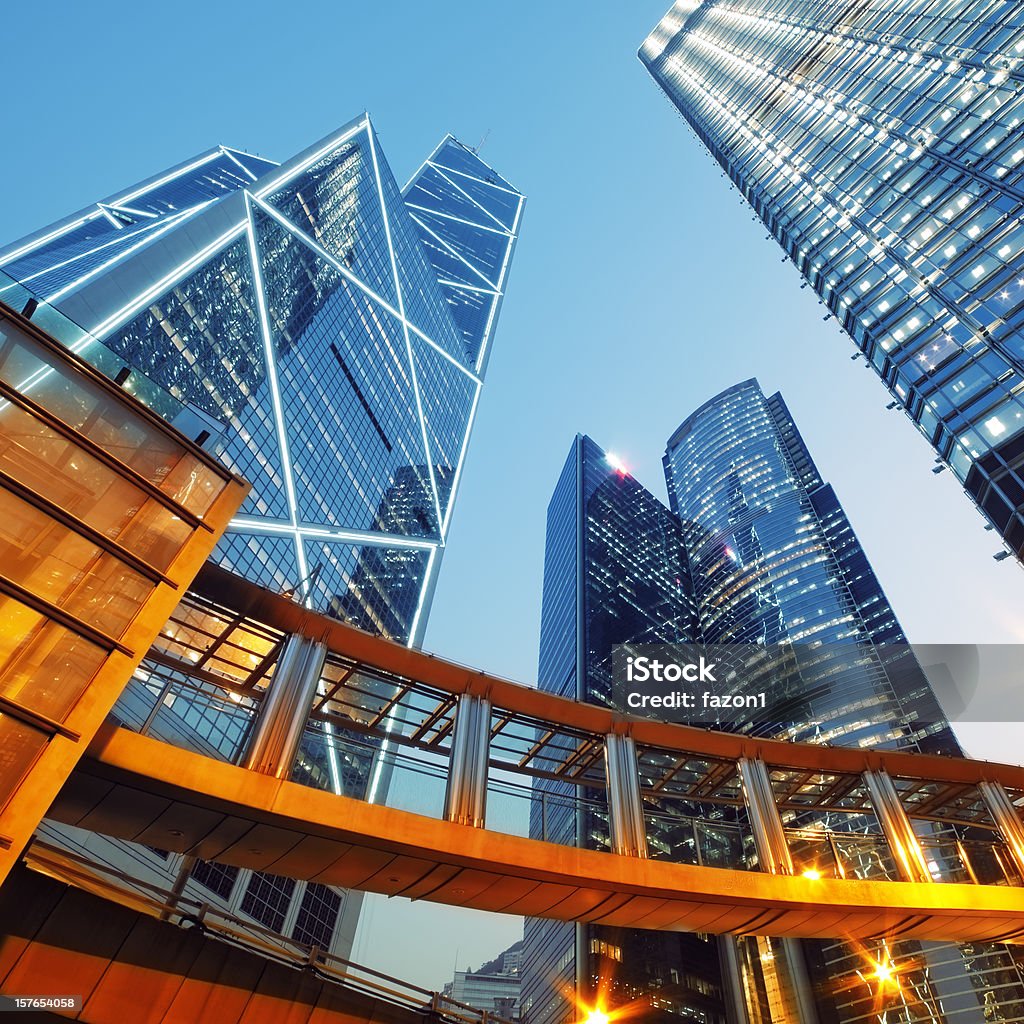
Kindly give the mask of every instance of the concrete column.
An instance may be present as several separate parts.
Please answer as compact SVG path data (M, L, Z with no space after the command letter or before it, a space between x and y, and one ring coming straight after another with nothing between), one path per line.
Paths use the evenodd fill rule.
M290 773L321 677L327 652L326 645L298 635L290 635L284 645L273 676L259 708L243 764L248 769L279 778L286 778Z
M899 799L899 795L891 778L886 771L864 771L862 776L872 805L903 880L911 882L932 882L932 876L913 827Z
M1000 783L984 781L979 784L979 790L988 811L999 831L1018 872L1024 877L1024 827L1010 798Z
M450 821L481 828L485 826L491 715L491 701L471 694L461 694L458 699L445 804L445 818Z
M609 732L605 739L604 753L611 847L613 853L647 859L648 853L646 831L640 787L638 761L635 743L631 736Z
M774 874L793 875L794 868L783 825L776 806L767 767L764 762L756 759L742 758L738 763L745 803L752 830L761 870Z

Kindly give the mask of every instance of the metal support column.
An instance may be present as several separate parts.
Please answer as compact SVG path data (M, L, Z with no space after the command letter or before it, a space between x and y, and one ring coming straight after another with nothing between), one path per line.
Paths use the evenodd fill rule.
M299 635L291 635L284 645L273 676L259 709L243 764L248 769L279 778L286 778L290 773L322 673L327 652L326 645Z
M981 781L978 787L987 809L997 827L1018 872L1024 879L1024 826L1012 802L1002 785L997 782Z
M801 1024L819 1024L813 989L800 941L789 939L740 938L729 936L720 941L720 957L740 974L725 979L730 1005L745 1007L746 1020L760 1019L760 1014L748 1011L747 1000L752 997L742 979L743 970L760 970L766 987L773 995L780 1020L792 1020ZM767 765L759 759L742 758L738 763L744 798L761 870L766 873L788 875L794 874L794 866L783 824L777 808ZM748 947L750 943L778 944L778 955L754 955L758 951ZM750 965L744 966L745 955ZM740 942L748 945L740 949Z
M485 826L491 716L491 702L487 699L469 694L461 694L458 699L445 804L445 818L450 821L481 828Z
M933 880L916 833L900 801L898 792L888 772L868 770L862 775L871 803L903 880L911 882L929 882Z
M776 806L767 767L764 762L756 759L742 758L738 764L746 806L761 870L773 874L793 875L794 868L783 825Z
M605 737L604 753L611 849L613 853L647 859L648 851L639 776L638 760L635 743L632 737L624 734L610 733Z

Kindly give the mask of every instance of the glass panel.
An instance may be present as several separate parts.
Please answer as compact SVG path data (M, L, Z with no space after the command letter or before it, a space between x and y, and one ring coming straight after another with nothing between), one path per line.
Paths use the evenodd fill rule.
M45 734L7 715L0 714L0 807L13 794L48 741Z
M179 478L165 485L166 478L184 456L179 444L161 429L148 423L126 408L124 401L85 379L72 367L59 362L32 339L9 323L5 324L0 337L0 379L8 384L133 469L149 482L173 493L183 485ZM205 512L217 492L193 487L188 495L193 512ZM0 409L9 408L5 402Z
M129 482L119 478L110 468L43 424L33 416L12 405L0 406L0 470L97 530L112 538L157 569L166 570L190 535L192 529L171 511Z
M0 692L9 699L52 719L62 721L104 663L108 653L90 641L83 639L12 598L0 597Z
M0 491L0 562L5 577L47 601L62 608L115 639L121 637L153 590L153 583L85 538L69 532L65 526L9 492Z

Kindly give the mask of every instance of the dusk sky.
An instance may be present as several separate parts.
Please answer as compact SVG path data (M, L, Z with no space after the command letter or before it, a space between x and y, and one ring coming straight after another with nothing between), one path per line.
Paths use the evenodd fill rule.
M528 683L536 670L546 504L574 435L582 431L619 456L646 487L665 497L660 461L668 436L693 409L727 386L756 375L766 393L781 390L823 476L833 484L912 642L1017 643L1024 641L1024 571L1012 560L992 561L1000 546L949 471L933 475L934 452L902 413L885 410L890 397L875 375L850 358L855 350L774 243L645 72L635 52L669 0L508 5L404 1L382 5L361 3L136 5L101 3L6 10L5 80L23 87L8 105L8 139L0 172L0 239L11 240L220 142L282 160L368 109L395 177L403 184L447 130L470 146L529 197L425 645L439 654ZM477 966L522 935L519 921L370 896L353 958L434 989L450 979L453 967ZM1019 724L961 728L969 752L995 759L1019 759Z

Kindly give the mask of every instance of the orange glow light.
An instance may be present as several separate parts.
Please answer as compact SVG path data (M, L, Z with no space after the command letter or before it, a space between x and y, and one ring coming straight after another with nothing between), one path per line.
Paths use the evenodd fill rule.
M821 872L815 869L809 869L802 872L803 877L812 880L817 880L821 878Z
M589 1012L585 1020L585 1024L609 1024L609 1016L600 1010L595 1008Z

